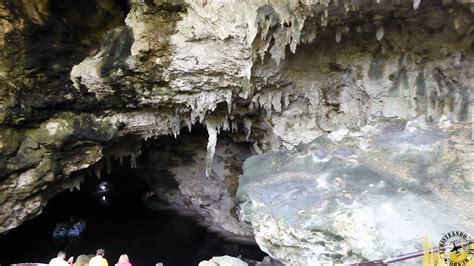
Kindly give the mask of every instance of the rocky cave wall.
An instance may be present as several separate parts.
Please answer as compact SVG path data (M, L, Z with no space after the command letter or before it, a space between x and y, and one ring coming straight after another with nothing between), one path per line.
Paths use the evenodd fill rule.
M423 114L427 122L449 121L466 124L471 118L470 108L474 81L473 40L474 2L462 0L409 1L405 0L352 1L344 0L271 1L155 0L83 0L74 2L57 0L12 1L2 0L0 4L1 38L0 82L1 86L0 139L0 234L39 214L49 198L61 190L80 186L80 178L74 176L82 171L98 169L106 157L138 156L142 147L122 140L129 137L145 140L165 135L177 136L185 129L191 131L197 126L204 126L208 134L207 145L182 144L194 154L193 179L185 177L189 170L184 162L165 170L174 176L188 207L175 202L178 207L201 215L206 223L234 236L252 237L252 231L229 212L237 206L232 195L222 183L230 173L221 163L230 160L232 155L213 163L213 157L226 153L218 141L220 132L226 130L233 142L249 142L254 153L297 148L331 132L360 129L374 117L395 117L407 120ZM218 211L205 210L199 196L210 196L210 205L217 204ZM187 187L203 185L195 195L185 193ZM210 188L215 184L223 196L216 200ZM155 192L166 196L167 191Z

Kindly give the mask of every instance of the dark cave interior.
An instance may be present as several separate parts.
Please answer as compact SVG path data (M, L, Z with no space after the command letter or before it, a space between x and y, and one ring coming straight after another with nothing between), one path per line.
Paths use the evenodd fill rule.
M42 214L4 235L0 236L0 265L22 262L36 262L47 263L60 250L66 251L67 255L77 257L82 254L93 254L97 248L104 248L109 264L115 264L121 254L127 253L133 265L153 265L158 262L162 262L166 265L197 265L200 261L223 255L239 256L260 262L265 255L256 244L247 244L232 242L206 229L191 217L185 216L169 208L150 208L143 199L150 186L147 176L150 172L142 158L138 158L136 169L130 167L131 157L127 156L122 160L112 159L109 172L104 169L101 180L91 173L86 174L80 190L64 191L52 198L44 209ZM84 219L86 228L80 237L55 240L51 236L56 223L68 221L71 217ZM175 139L169 136L146 142L144 146L156 148L156 145L166 150L172 150L185 142L186 137ZM112 187L106 194L98 193L100 184L105 181ZM205 135L188 133L188 137L192 136Z

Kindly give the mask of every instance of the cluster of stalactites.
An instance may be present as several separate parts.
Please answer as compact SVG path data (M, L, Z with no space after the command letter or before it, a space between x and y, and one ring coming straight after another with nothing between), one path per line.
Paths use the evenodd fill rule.
M238 132L239 128L239 124L243 125L247 140L249 139L251 132L251 128L252 124L250 119L236 115L231 115L226 112L220 112L213 110L214 112L208 111L207 113L202 110L194 111L187 108L175 110L174 114L163 115L163 113L155 114L155 119L151 122L153 126L148 130L144 131L141 135L144 140L160 135L166 130L176 138L177 138L182 128L186 127L190 132L194 124L202 124L206 126L209 137L207 146L206 169L206 175L210 175L214 153L217 142L217 136L221 131ZM109 156L119 159L122 165L124 157L130 156L132 168L136 167L136 159L140 154L140 150L136 147L132 148L114 149L111 151ZM225 102L231 107L231 94L226 94ZM150 123L150 118L144 118L148 115L143 114L143 117L146 122ZM100 177L100 172L96 175Z
M130 168L137 168L137 158L142 154L141 146L136 143L130 143L127 145L123 144L119 146L112 148L114 149L109 150L105 157L105 165L106 171L110 174L112 168L111 165L111 159L115 159L119 160L120 166L124 166L124 159L130 158ZM95 175L100 179L102 170L103 170L104 164L100 163L93 169Z
M272 59L278 64L285 58L285 53L287 45L292 53L296 53L296 47L301 43L312 43L316 38L318 27L323 29L329 26L330 12L331 9L338 10L335 16L336 22L348 17L350 12L362 12L361 1L351 0L310 0L302 1L288 0L274 3L262 7L257 11L256 20L256 31L250 31L260 33L260 38L263 44L259 44L256 52L262 60L268 51L271 55ZM373 19L376 29L375 38L379 41L383 40L384 32L384 28L382 19L383 15L375 15ZM335 26L335 41L340 42L344 34L350 33L351 27L344 25L339 26ZM389 1L395 4L400 4L402 0L375 0L375 3L382 5ZM413 9L417 10L421 4L421 0L413 0L412 5ZM362 29L357 25L353 30L360 33ZM319 25L311 25L319 20ZM253 42L255 36L249 36ZM342 14L339 14L341 7L343 10Z
M228 93L225 99L228 105L228 109L229 113L210 112L208 113L200 112L196 113L192 111L188 112L184 116L181 112L177 111L175 116L170 121L170 127L172 130L174 136L177 137L182 126L186 126L190 132L193 125L198 122L205 125L208 133L207 151L206 160L206 176L211 175L212 163L217 143L217 137L221 131L238 132L239 128L239 124L243 124L247 140L250 138L252 123L250 119L243 117L236 118L234 115L230 115L232 101L232 94Z
M66 186L69 187L69 188L71 192L75 189L78 191L80 191L81 186L83 183L85 179L83 175L79 175L73 179L70 179L70 182L66 183Z
M273 111L278 112L278 113L282 111L282 107L287 107L290 101L289 98L289 93L285 91L266 91L264 92L256 93L252 98L249 108L251 110L261 108L265 110L267 117L271 116Z
M212 168L212 164L217 142L217 137L221 130L235 132L239 131L239 124L243 126L246 140L249 140L252 130L252 120L246 117L236 117L227 113L223 113L215 112L206 114L199 116L193 113L184 115L177 111L175 117L170 120L170 126L173 130L175 137L179 134L179 129L183 126L187 126L190 132L193 125L198 122L205 125L208 133L207 151L206 160L206 176L210 176ZM285 89L272 91L259 91L254 93L249 106L249 110L253 110L262 108L269 118L274 112L281 113L283 109L288 107L290 103L290 91ZM319 103L319 94L307 93L304 96L309 99L311 105L317 107ZM228 106L231 106L231 94L226 94L230 97L226 97ZM199 120L195 119L197 117L201 118Z

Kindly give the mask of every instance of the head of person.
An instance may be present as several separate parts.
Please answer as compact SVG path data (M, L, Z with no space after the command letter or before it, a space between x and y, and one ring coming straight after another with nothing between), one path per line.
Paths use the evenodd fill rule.
M97 256L102 256L102 258L105 254L105 250L103 249L98 249L96 253Z
M65 260L66 256L66 253L63 251L59 251L57 255L57 258L61 258L59 259Z
M118 264L129 263L129 258L127 254L123 254L119 257Z

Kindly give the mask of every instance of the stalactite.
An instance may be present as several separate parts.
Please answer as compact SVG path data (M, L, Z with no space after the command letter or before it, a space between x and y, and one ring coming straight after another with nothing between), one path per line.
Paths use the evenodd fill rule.
M347 13L348 10L350 10L350 4L346 1L344 1L344 9Z
M326 27L328 25L328 21L327 17L323 16L321 16L321 25L322 27Z
M226 115L226 117L223 122L222 128L224 131L228 131L230 129L230 125L228 117Z
M288 43L288 38L289 38L287 29L282 28L278 28L274 33L273 35L274 39L274 43L273 45L270 49L271 58L279 65L281 61L285 58L285 52L286 46Z
M272 101L271 101L273 108L276 112L281 112L281 105L282 93L279 91L273 94L272 95Z
M226 95L226 101L228 108L228 112L230 115L232 108L232 90L229 90Z
M239 96L245 99L246 99L253 94L254 88L250 81L250 79L244 78L244 80L242 82L242 92Z
M99 179L101 179L101 174L103 166L103 164L101 163L97 163L97 164L93 166L93 171L95 176Z
M81 186L84 180L84 176L82 174L71 180L71 182L69 186L68 184L70 192L73 192L75 188L78 191L80 191Z
M316 33L316 28L315 28L313 29L312 29L309 33L304 36L304 38L302 38L302 43L308 44L313 42L316 38L317 34Z
M341 40L342 34L339 28L336 30L336 35L335 39L338 44Z
M266 40L271 24L271 21L269 19L265 19L265 21L264 21L262 26L261 27L261 32L260 36L262 40Z
M215 123L208 120L206 120L206 126L208 134L207 152L206 159L206 176L208 176L209 178L212 169L212 165L213 157L215 153L215 150L217 142L217 135L218 125Z
M296 48L299 43L300 43L301 39L301 32L304 26L305 20L304 18L300 18L300 19L295 18L293 19L292 20L292 26L290 30L291 31L290 46L290 50L292 53L296 53Z
M383 38L384 34L384 29L383 25L378 25L377 28L376 35L376 39L379 41Z
M421 2L421 0L413 0L413 9L416 9L414 10L418 9L419 6Z
M272 113L272 97L271 93L265 93L267 94L262 94L258 99L258 101L259 105L265 109L267 117L270 117Z
M130 157L131 157L130 160L130 168L132 168L132 169L137 167L136 158L137 160L137 155L135 154L131 154Z
M191 112L190 114L190 118L191 124L194 124L196 122L196 118L198 118L198 114L194 112Z
M289 98L289 94L288 92L284 92L283 96L284 102L284 106L285 108L289 106L290 101Z
M174 136L175 140L176 139L180 132L181 125L181 121L180 116L177 111L174 116L171 120L170 123L170 127Z
M250 102L248 107L249 111L251 111L255 110L255 103L252 101Z
M111 172L112 167L111 162L111 158L108 156L106 156L105 160L106 164L106 168L107 174L110 174Z
M231 133L238 132L238 122L235 120L231 119L231 132L233 132Z
M79 191L80 191L81 186L82 184L82 180L79 179L76 183L75 186L76 190Z
M198 113L199 122L202 123L204 121L205 117L205 113Z
M244 125L246 132L246 140L248 140L251 134L252 121L250 119L244 118Z
M185 119L185 122L189 132L193 131L192 130L192 126L193 124L191 120L191 119Z

